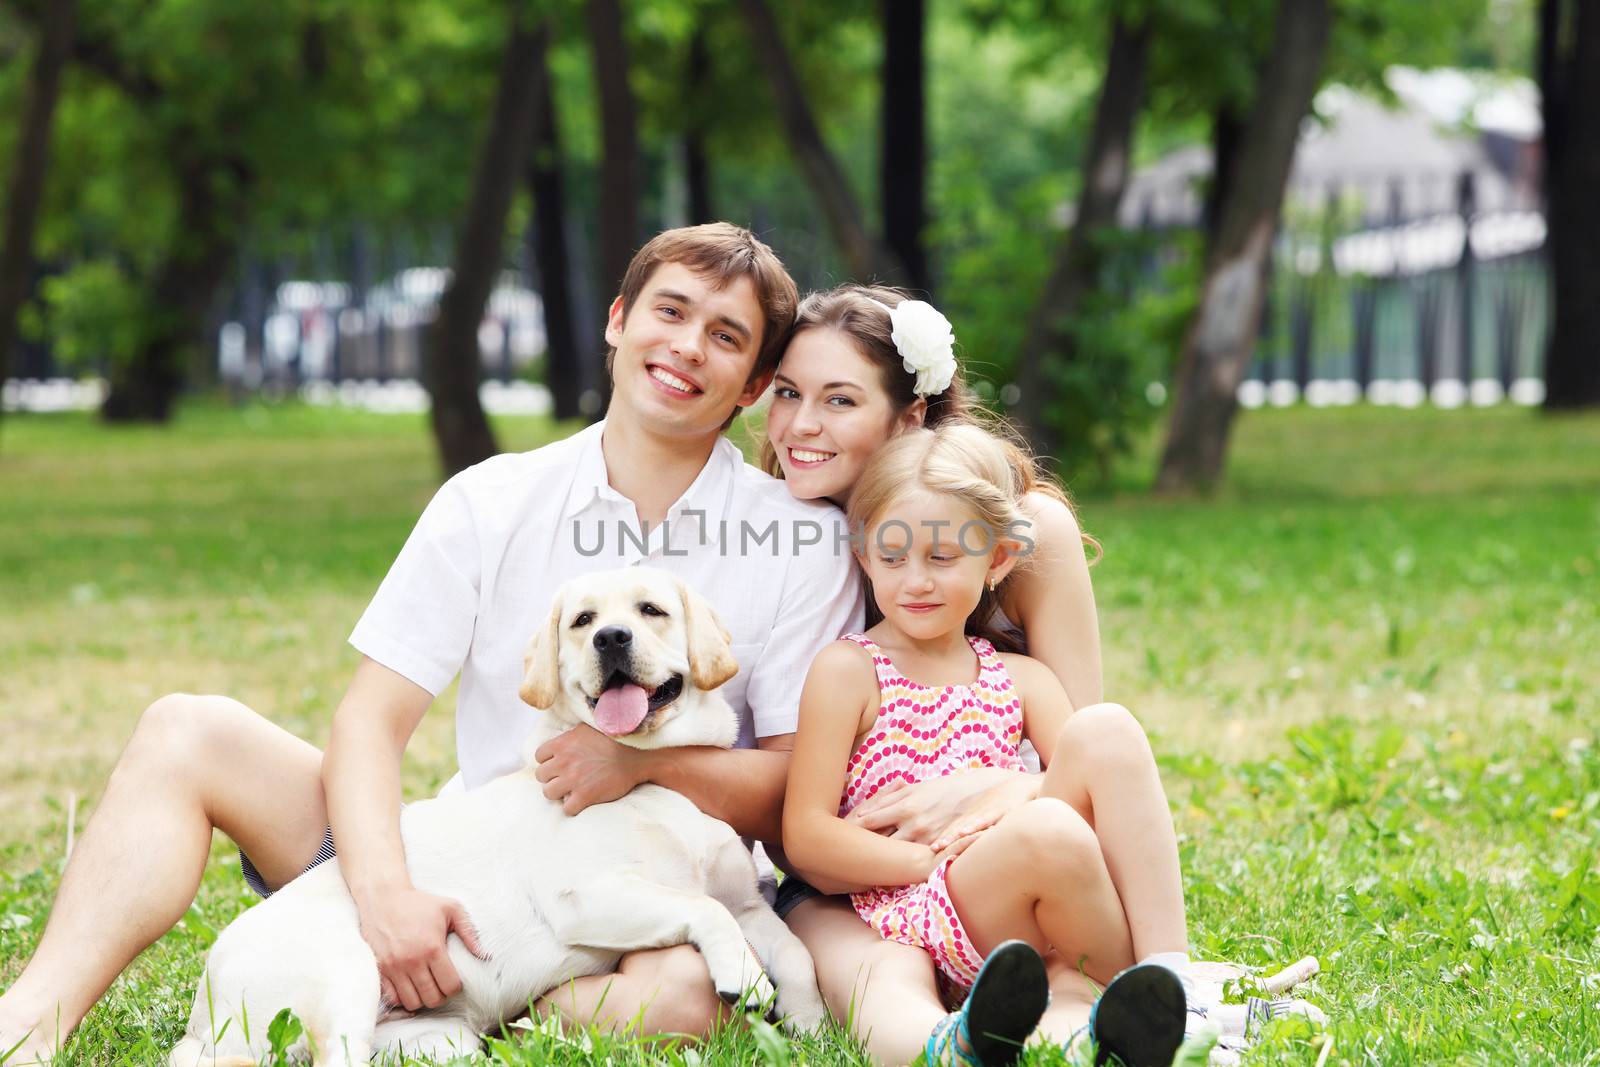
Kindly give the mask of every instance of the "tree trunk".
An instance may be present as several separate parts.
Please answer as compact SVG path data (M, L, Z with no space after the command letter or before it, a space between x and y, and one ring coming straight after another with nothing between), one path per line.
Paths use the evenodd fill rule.
M926 198L925 0L880 0L885 47L880 126L882 145L880 189L885 244L906 270L905 283L917 291L932 292L922 232L927 222Z
M1330 0L1280 0L1272 44L1256 86L1254 100L1240 138L1235 169L1217 206L1216 239L1208 253L1197 313L1191 323L1177 370L1175 403L1156 482L1158 490L1170 492L1210 488L1220 476L1237 401L1237 390L1253 354L1266 295L1264 264L1269 253L1301 125L1320 79L1331 30Z
M544 31L529 28L518 4L513 7L494 108L477 163L471 196L455 253L452 280L444 293L424 357L424 377L431 399L431 420L446 477L498 453L498 447L480 402L482 370L478 335L486 303L501 269L507 217L517 183L525 174L534 125L538 35Z
M685 135L684 144L686 179L688 197L688 220L690 225L699 225L719 220L713 208L712 177L703 131L691 130Z
M187 369L211 354L209 327L220 287L231 277L238 247L238 228L254 181L247 167L237 161L213 158L184 158L181 146L175 166L180 195L179 214L171 246L152 287L150 321L131 361L111 367L108 393L99 414L108 422L167 422L185 381ZM178 131L172 143L203 143L200 137Z
M1016 415L1040 456L1054 455L1058 438L1045 415L1054 392L1046 364L1070 365L1077 358L1076 316L1085 298L1099 286L1103 253L1097 239L1102 231L1117 225L1117 212L1130 176L1135 123L1144 94L1149 35L1146 25L1130 26L1119 16L1113 22L1106 70L1095 114L1074 222L1059 246L1056 262L1031 319L1021 352L1018 379L1020 394Z
M532 253L539 277L547 344L545 359L547 387L551 390L555 417L559 419L576 418L580 413L579 401L582 390L582 358L576 337L570 261L565 232L566 207L562 151L548 60L549 23L536 36L533 54L535 89L534 127L529 182L533 206Z
M684 145L689 224L701 224L717 221L713 206L712 178L706 146L708 116L714 114L716 105L709 97L710 61L704 27L695 29L688 50L687 79L691 113L690 121L684 137Z
M8 378L12 351L16 344L18 311L30 288L34 268L33 239L49 161L50 137L62 72L68 61L75 20L75 0L58 0L47 9L41 29L38 52L31 72L29 98L15 152L15 159L6 206L4 242L0 249L0 385Z
M869 233L862 209L839 164L823 140L777 23L764 0L739 0L760 65L766 70L791 150L822 211L851 275L858 280L904 280L905 271Z
M1544 116L1545 179L1552 324L1546 352L1544 409L1550 411L1600 406L1600 302L1594 298L1600 291L1600 204L1594 193L1600 186L1600 126L1590 112L1600 97L1600 8L1584 0L1544 0L1541 6L1540 75Z
M639 238L638 206L642 168L638 139L636 102L628 78L629 68L622 13L618 0L588 0L587 12L601 123L602 157L599 266L601 299L617 294ZM610 374L601 375L603 410L610 406Z
M1212 119L1212 174L1203 199L1201 223L1204 242L1203 255L1208 257L1216 244L1220 224L1221 206L1227 199L1237 167L1240 141L1244 125L1232 106L1224 103L1217 110Z
M628 78L628 58L623 29L623 16L618 0L589 0L587 10L599 104L603 153L601 191L600 247L601 291L608 296L616 294L639 238L638 209L642 171L637 129L637 106Z

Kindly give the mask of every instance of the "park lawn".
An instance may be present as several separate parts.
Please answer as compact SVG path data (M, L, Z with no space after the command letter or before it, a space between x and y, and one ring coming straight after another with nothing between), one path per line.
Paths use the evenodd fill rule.
M1094 572L1105 648L1106 694L1140 714L1161 757L1181 838L1194 944L1200 955L1267 967L1314 953L1324 964L1310 994L1332 1014L1331 1044L1292 1023L1280 1023L1248 1063L1336 1064L1600 1063L1600 750L1600 418L1549 419L1513 408L1445 412L1358 408L1248 412L1240 419L1227 484L1212 501L1160 501L1144 496L1153 442L1118 471L1111 487L1079 494L1083 521L1105 546ZM437 481L423 419L260 405L237 411L194 403L170 429L104 429L85 416L7 417L0 434L0 987L18 972L42 928L61 865L70 808L80 827L140 710L163 691L225 691L319 744L356 658L343 640ZM202 955L217 930L249 902L232 851L218 841L196 906L117 983L58 1063L161 1063L185 1022ZM764 1031L732 1034L702 1050L603 1042L589 1054L544 1040L495 1047L490 1062L860 1063L839 1041L785 1043ZM453 771L450 693L423 724L405 769L407 795L426 796ZM539 419L499 421L504 446L529 448L562 431Z

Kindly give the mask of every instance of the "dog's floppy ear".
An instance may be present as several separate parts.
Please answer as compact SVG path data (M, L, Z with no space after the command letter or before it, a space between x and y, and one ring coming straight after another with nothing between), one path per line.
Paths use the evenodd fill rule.
M684 613L691 678L696 688L702 691L713 690L738 674L739 666L732 654L730 644L731 638L708 601L679 580L677 584Z
M554 706L560 685L558 655L560 622L562 611L561 598L558 594L552 607L547 623L532 636L525 657L525 676L519 691L521 698L531 706L543 710Z

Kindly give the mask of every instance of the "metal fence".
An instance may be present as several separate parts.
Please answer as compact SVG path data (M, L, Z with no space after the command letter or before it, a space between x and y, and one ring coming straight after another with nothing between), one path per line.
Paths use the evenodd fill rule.
M1240 397L1243 403L1349 403L1363 398L1380 403L1490 404L1506 399L1528 404L1542 400L1542 366L1549 319L1544 216L1531 192L1498 183L1488 204L1480 194L1481 175L1470 171L1452 176L1293 190L1275 243L1271 288L1256 358Z

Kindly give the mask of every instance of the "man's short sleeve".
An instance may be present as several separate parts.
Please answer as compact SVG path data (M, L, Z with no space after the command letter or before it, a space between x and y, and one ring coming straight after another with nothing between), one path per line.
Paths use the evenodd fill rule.
M478 537L472 511L458 475L439 490L424 512L348 640L359 651L437 696L451 683L465 661L472 639L478 611L481 562Z
M816 653L843 634L863 627L864 598L860 574L849 552L835 551L826 540L801 553L788 569L775 624L749 680L746 696L757 738L793 733L797 728L798 706L805 679Z

